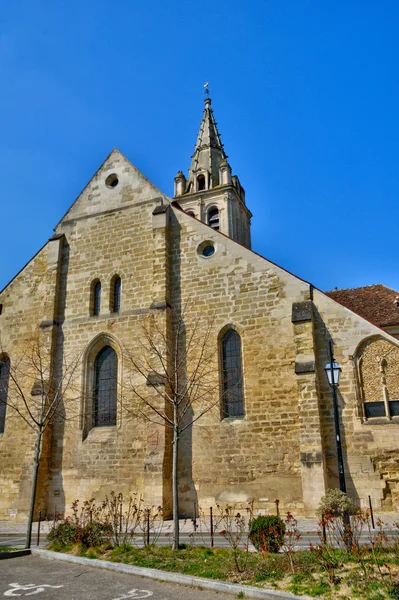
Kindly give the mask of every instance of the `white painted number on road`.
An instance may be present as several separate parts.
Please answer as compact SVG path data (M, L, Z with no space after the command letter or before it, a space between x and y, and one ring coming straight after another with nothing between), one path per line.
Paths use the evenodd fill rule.
M146 590L132 589L125 595L112 599L115 600L122 600L134 598L135 600L147 598L153 595L153 592Z
M10 583L9 585L12 589L7 590L3 595L8 597L25 596L29 596L37 594L45 591L45 588L54 588L54 589L63 587L63 585L54 586L45 584L40 585L32 584L21 585L17 583ZM29 592L27 593L16 593L20 591L23 592Z

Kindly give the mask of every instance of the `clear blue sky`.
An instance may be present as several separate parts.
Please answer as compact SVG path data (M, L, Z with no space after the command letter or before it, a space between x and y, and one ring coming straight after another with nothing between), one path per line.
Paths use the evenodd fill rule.
M202 83L209 79L215 114L229 160L246 191L247 203L252 212L253 249L322 289L357 286L381 282L399 290L398 248L399 130L398 34L399 2L392 0L381 2L365 0L281 0L244 2L240 0L150 0L138 2L134 0L20 0L3 4L0 19L0 113L1 215L0 228L2 252L0 290L49 238L53 228L113 147L118 147L138 168L169 196L173 194L173 179L178 169L188 169L203 109Z

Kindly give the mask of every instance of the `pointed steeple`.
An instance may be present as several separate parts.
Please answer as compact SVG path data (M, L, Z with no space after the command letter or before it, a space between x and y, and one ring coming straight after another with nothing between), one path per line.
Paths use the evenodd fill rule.
M233 175L218 131L211 106L208 84L204 85L206 94L204 111L187 181L183 173L179 171L174 179L174 196L183 210L209 226L215 231L219 231L249 248L251 247L250 230L251 213L245 203L245 192L237 176Z
M189 172L187 190L189 194L195 191L211 189L220 184L220 166L227 158L217 127L211 106L211 99L208 95L205 99L205 107L195 148Z

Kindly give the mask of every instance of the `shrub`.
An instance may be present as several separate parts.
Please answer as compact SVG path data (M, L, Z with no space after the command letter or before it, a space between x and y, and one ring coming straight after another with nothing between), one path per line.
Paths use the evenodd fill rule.
M338 489L335 488L327 490L326 495L321 498L317 512L320 517L323 517L326 513L334 517L342 517L345 513L350 514L354 514L356 511L356 507L354 501L343 492Z
M96 547L108 542L112 532L110 525L106 523L102 523L95 521L81 525L74 522L67 517L64 522L59 522L53 526L48 535L48 541L51 543L57 543L62 546L66 546L80 543L85 547Z
M244 514L237 511L235 506L229 505L222 506L218 504L219 516L216 521L215 530L220 526L224 528L218 533L225 538L229 544L233 552L235 566L238 573L242 573L246 571L248 560L248 543L249 533ZM253 508L253 500L247 504L245 509L251 520Z
M107 523L103 523L94 521L85 525L82 530L81 541L82 545L86 547L97 547L109 542L112 532L112 527Z
M250 521L250 525L249 538L257 550L277 553L283 544L284 543L285 525L283 521L279 516L267 515L260 515Z
M161 507L145 507L143 498L134 494L128 497L112 491L101 504L96 504L94 498L84 501L81 505L78 499L72 503L72 516L59 523L54 522L48 538L51 543L57 543L65 546L79 543L86 548L100 546L109 542L116 546L133 542L137 530L140 532L145 546L150 538L150 543L155 543L161 533L163 524Z
M75 543L75 542L79 536L78 530L78 526L68 518L64 521L59 522L53 526L48 535L48 541L51 543L57 542L63 546L71 545Z

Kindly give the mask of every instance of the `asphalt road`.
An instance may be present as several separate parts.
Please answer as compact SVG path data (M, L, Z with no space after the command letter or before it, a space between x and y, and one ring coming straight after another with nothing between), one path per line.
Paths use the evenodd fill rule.
M111 572L92 567L54 561L32 556L27 556L0 561L0 598L29 597L46 600L122 600L151 598L157 600L231 600L231 596L225 594L191 588L175 584L159 582L133 575Z
M25 547L25 536L18 533L0 534L0 546L9 546L17 548L21 548ZM184 534L180 534L180 543L189 545L193 544L199 546L210 546L209 536L203 536L198 534L194 537ZM296 544L298 548L308 549L310 541L314 545L319 544L319 537L315 534L306 534L306 532ZM230 547L228 541L223 537L219 535L215 535L215 546L227 548ZM170 536L161 536L156 542L156 546L167 546L172 544L172 540ZM39 547L44 548L47 546L47 538L45 534L41 534ZM32 537L32 547L37 546L37 539L35 533ZM143 545L142 539L137 539L134 545L141 546Z
M0 533L0 548L3 546L9 546L17 548L25 548L25 535L18 533ZM203 535L199 533L190 536L186 533L180 533L180 543L183 544L201 546L210 546L209 535ZM295 544L296 549L309 549L310 544L317 546L320 542L320 538L315 532L304 532L299 540ZM230 548L228 541L222 536L215 534L215 547ZM169 546L173 543L171 536L160 536L156 541L156 546ZM369 532L363 532L360 538L361 544L370 544ZM40 537L40 542L39 546L44 549L47 545L47 536L43 532ZM397 537L397 531L387 529L386 532L388 539ZM32 534L32 547L37 547L37 539L36 534ZM141 537L135 539L135 546L143 546L143 541Z

